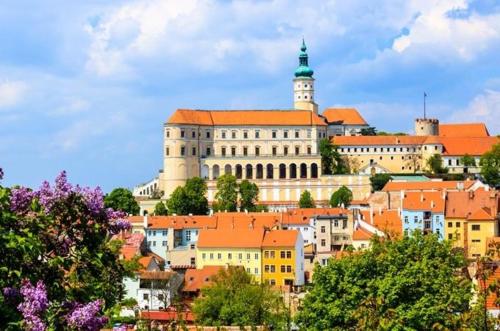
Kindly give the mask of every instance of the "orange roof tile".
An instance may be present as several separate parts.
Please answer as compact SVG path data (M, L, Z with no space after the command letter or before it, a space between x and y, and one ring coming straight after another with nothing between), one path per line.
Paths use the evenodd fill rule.
M353 234L352 239L355 240L363 241L370 240L373 235L374 234L360 227L354 231Z
M216 228L216 219L211 216L148 216L148 228L155 229L161 229L172 228L176 229L191 228L195 228L199 229L204 228Z
M427 191L423 192L405 192L403 200L403 209L409 210L430 211L437 213L444 213L445 204L445 200L442 193L438 191Z
M391 191L399 191L403 190L408 191L420 191L443 190L443 189L450 190L456 190L461 183L463 183L463 189L468 189L476 182L472 181L437 181L431 180L429 181L401 182L395 181L391 181L387 182L382 191L386 192Z
M444 155L457 156L461 156L467 154L474 156L479 156L492 149L493 145L500 142L500 138L496 137L441 137L440 140L444 148Z
M322 113L329 123L338 122L345 125L367 125L367 123L364 119L355 108L328 108Z
M398 210L390 210L384 209L379 211L374 211L370 217L370 210L362 210L361 212L364 221L370 224L375 227L379 230L385 233L393 235L397 237L402 236L402 222Z
M169 271L143 271L141 272L140 273L140 278L143 279L160 279L164 280L169 279L173 274L174 276L175 272Z
M207 230L201 230L199 233L197 247L200 248L260 248L261 246L264 235L264 229L260 228L253 229L229 229Z
M466 219L471 218L473 214L478 220L484 217L489 219L497 213L500 200L500 194L496 191L486 191L482 189L477 189L479 190L468 192L447 192L446 210L445 213L446 218L461 218ZM489 217L479 210L487 207Z
M211 282L211 278L219 272L225 266L205 266L201 269L187 269L184 278L184 286L182 291L187 292L195 292L199 291L203 287L208 286Z
M266 228L270 229L280 224L280 213L259 213L229 212L227 213L218 213L214 214L215 220L216 218L217 229L242 229L261 228Z
M282 213L282 224L298 224L305 225L309 224L309 219L315 216L322 215L346 215L350 212L348 209L336 208L299 208L295 209L292 209Z
M489 274L488 278L484 281L480 276L479 280L482 290L488 289L490 285L494 283L500 283L500 267L497 262L486 263L484 267L488 268ZM486 308L489 310L496 310L500 309L500 304L496 303L499 299L496 294L495 291L491 291L486 299Z
M483 123L459 123L455 124L439 124L439 136L444 137L485 137L490 135L485 124Z
M228 125L232 126L247 125L272 126L327 126L326 122L318 115L311 111L293 110L204 110L182 109L177 109L169 119L167 124L176 124L199 125L213 126Z
M265 233L264 238L262 244L263 247L294 247L298 239L299 231L295 230L272 230L274 231L269 231Z
M142 266L145 269L147 269L153 259L153 256L142 256L138 261Z

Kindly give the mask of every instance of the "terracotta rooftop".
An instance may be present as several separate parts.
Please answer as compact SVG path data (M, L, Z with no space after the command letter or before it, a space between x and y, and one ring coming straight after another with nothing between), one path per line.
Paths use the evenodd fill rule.
M399 145L403 146L410 145L420 145L424 144L428 140L434 140L436 137L426 136L399 136L390 135L386 136L336 136L331 139L333 143L338 146L378 146Z
M175 272L167 271L144 271L140 272L140 278L142 279L161 280L167 280L171 278L174 273Z
M500 138L496 137L441 137L440 140L444 148L444 155L457 156L468 154L472 156L480 156L486 152L492 149L493 145L500 142Z
M164 229L171 228L175 229L194 228L200 229L205 228L216 228L216 218L206 215L204 216L148 216L148 228L153 229Z
M363 241L369 240L372 238L373 234L365 229L358 227L353 233L352 239L354 240L358 240Z
M445 200L442 192L436 191L427 191L425 192L405 192L403 200L402 208L406 210L421 211L431 211L435 213L444 213L445 205Z
M201 230L199 233L197 248L260 248L261 246L264 235L264 230L261 228L257 228L253 229L228 229L206 230Z
M364 119L355 108L327 108L323 113L323 115L329 123L339 122L340 124L347 125L367 125L367 123Z
M445 214L447 218L458 218L479 220L483 219L490 220L495 217L498 211L498 205L500 201L500 196L497 191L486 191L483 189L477 189L479 190L468 192L448 192L447 195L446 209Z
M281 216L280 213L259 213L230 212L226 213L217 213L213 215L216 219L217 229L241 229L262 228L266 228L270 229L280 224L280 220Z
M391 191L399 191L403 190L408 191L425 191L440 190L444 189L449 190L457 190L459 186L463 183L463 189L466 190L470 188L476 181L437 181L432 180L428 181L403 182L391 181L386 183L382 190L386 192Z
M490 135L485 124L483 123L457 123L453 124L439 124L439 136L444 137L485 137Z
M265 233L264 238L262 243L262 247L294 247L296 244L298 239L299 231L295 230L272 230L274 231L269 231Z
M172 124L200 125L211 126L229 125L238 126L247 125L270 126L326 126L326 122L318 115L310 111L294 110L205 110L183 109L177 109L169 119L167 123Z
M370 217L370 210L362 210L361 213L364 221L370 224L375 227L379 230L383 232L397 237L402 236L402 222L398 210L393 210L381 209L378 211L373 211Z
M216 275L219 271L225 267L223 266L205 266L201 269L187 269L184 278L184 286L182 290L184 292L198 292L201 288L206 286L210 284L212 276Z
M291 209L283 213L282 220L283 224L305 225L309 224L310 218L321 215L325 216L336 215L346 215L349 213L349 209L335 208L298 208L296 209Z

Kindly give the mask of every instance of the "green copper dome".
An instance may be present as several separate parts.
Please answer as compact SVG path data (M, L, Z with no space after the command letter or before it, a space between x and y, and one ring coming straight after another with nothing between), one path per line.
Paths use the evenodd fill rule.
M308 63L308 56L306 52L307 48L305 44L305 41L303 40L300 53L299 54L299 66L295 71L295 77L312 77L314 72L313 70L309 68Z

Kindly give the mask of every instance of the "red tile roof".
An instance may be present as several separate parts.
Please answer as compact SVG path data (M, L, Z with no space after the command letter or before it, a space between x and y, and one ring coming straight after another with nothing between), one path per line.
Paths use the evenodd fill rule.
M241 126L242 125L275 126L326 126L326 122L319 116L313 112L309 111L295 110L206 110L181 109L177 109L167 122L169 124L204 125L208 126L231 125Z
M195 315L190 311L185 311L179 313L173 310L171 311L140 311L140 319L146 319L160 321L176 321L181 320L191 323L195 321Z
M402 236L402 227L403 229L401 218L399 214L398 210L391 210L383 209L379 211L374 211L370 217L370 210L362 210L361 212L364 221L370 224L375 227L379 230L385 233L398 237Z
M261 228L266 228L270 229L279 225L281 216L280 213L245 213L230 212L228 213L218 213L214 214L215 220L216 218L217 229L242 229Z
M283 212L282 221L283 224L296 225L305 225L309 224L309 219L315 216L322 215L346 215L349 213L349 209L336 208L300 208L296 209L291 209L285 212Z
M206 230L201 230L199 233L197 248L260 248L261 246L264 235L264 229L260 228L253 229L228 229Z
M436 191L429 191L427 192L405 192L403 200L403 209L408 210L427 211L431 211L435 213L444 213L445 205L445 200L442 192Z
M500 138L496 137L441 137L440 140L444 148L444 155L457 156L461 156L467 154L474 156L480 156L486 152L490 151L494 144L500 143Z
M498 209L498 205L500 202L500 194L496 191L492 190L490 191L486 191L482 189L477 189L479 190L468 192L447 192L446 210L445 214L447 218L458 218L479 220L484 219L492 219L497 213Z
M463 183L463 189L467 190L469 188L476 182L472 181L437 181L432 180L428 181L402 182L395 181L391 181L387 182L382 191L386 192L391 191L399 191L403 190L408 191L425 191L440 190L444 189L449 190L456 190L461 183Z
M163 229L172 228L176 229L193 228L201 229L204 228L216 228L216 218L209 216L148 216L148 228L155 229Z
M459 123L455 124L439 124L439 136L444 137L485 137L490 135L485 124L483 123Z
M264 238L262 243L262 247L295 247L298 239L299 231L295 230L272 230L274 231L269 231L265 233Z
M184 278L184 286L182 290L184 292L198 292L201 288L211 284L211 278L219 272L225 266L205 266L201 269L187 269Z
M367 123L364 119L355 108L327 108L323 113L323 117L325 117L329 123L338 122L344 125L367 125Z
M370 232L360 227L354 231L353 234L352 239L355 240L364 241L372 239L373 233Z

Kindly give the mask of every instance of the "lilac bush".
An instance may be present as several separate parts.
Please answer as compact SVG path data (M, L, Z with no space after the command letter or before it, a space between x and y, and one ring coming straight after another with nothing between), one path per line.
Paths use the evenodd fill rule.
M38 194L27 188L22 187L12 189L11 193L10 206L11 211L18 214L23 214L29 211L32 201Z
M102 300L96 300L91 302L84 305L80 304L76 304L75 308L68 314L66 318L68 325L72 328L83 331L98 331L107 323L108 319L102 316L98 316L101 309L102 304Z
M17 307L23 316L26 328L30 331L43 331L47 329L45 325L40 316L45 312L48 307L49 303L45 286L41 280L37 282L36 286L33 286L28 280L24 280L21 287L20 292L23 297L23 301Z

